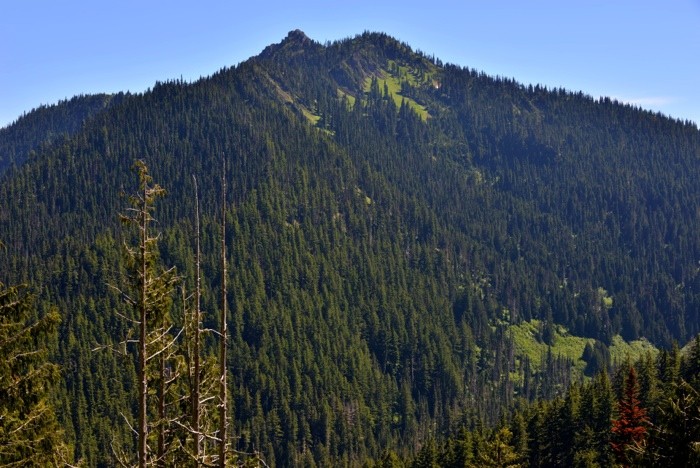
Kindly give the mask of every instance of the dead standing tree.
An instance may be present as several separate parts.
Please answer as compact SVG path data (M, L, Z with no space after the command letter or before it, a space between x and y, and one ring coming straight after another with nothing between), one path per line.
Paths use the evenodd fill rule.
M175 283L178 281L173 268L165 270L158 268L157 242L160 236L153 236L150 231L151 225L154 220L152 214L156 200L165 195L165 189L154 183L146 165L143 161L137 161L134 166L140 180L137 194L131 197L127 214L119 216L124 224L137 227L138 235L137 246L126 246L133 288L136 292L135 299L124 293L126 300L136 309L136 318L131 321L138 327L138 339L126 341L136 342L138 391L138 424L134 429L138 438L138 467L144 467L150 464L164 465L166 456L166 435L168 423L166 416L166 397L167 387L173 379L168 373L168 361L174 356L178 334L173 334L168 315ZM158 398L155 423L149 424L149 385L153 382L158 384L157 392ZM149 447L149 430L155 427L157 435L157 450L154 456Z
M226 251L226 168L225 158L222 161L223 170L222 173L222 207L221 250L222 284L221 305L219 325L220 338L219 361L220 366L219 377L220 381L219 402L219 438L221 439L219 447L219 467L225 467L227 462L227 448L228 410L227 365L227 337L228 333L227 324L227 274Z
M218 330L203 328L203 314L201 308L202 297L201 284L202 280L201 271L202 257L200 243L200 215L197 179L193 176L195 195L195 283L193 296L187 297L183 288L183 316L185 320L185 354L188 371L189 392L187 397L189 401L189 408L187 421L189 425L185 423L180 424L190 436L192 442L185 447L188 458L194 462L194 466L211 466L213 453L218 453L218 449L213 449L210 454L209 448L218 447L220 443L213 405L206 404L216 400L219 382L219 369L213 367L217 359L204 359L203 334L210 332L218 334ZM193 304L188 306L193 299Z

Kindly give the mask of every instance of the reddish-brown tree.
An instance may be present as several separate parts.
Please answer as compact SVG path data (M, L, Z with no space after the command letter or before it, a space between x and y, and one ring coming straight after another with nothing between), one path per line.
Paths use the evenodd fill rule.
M617 460L622 466L630 466L633 462L632 458L643 449L649 423L646 411L640 404L638 397L638 389L637 376L634 367L630 366L622 397L618 402L618 418L612 422L612 431L613 435L611 445Z

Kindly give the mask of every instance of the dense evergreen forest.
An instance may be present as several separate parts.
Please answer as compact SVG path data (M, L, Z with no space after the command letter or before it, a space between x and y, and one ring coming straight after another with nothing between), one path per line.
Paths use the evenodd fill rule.
M42 147L49 147L59 139L68 137L81 129L83 124L90 118L121 99L122 95L89 95L85 96L77 96L53 106L43 106L34 110L18 119L15 123L0 130L0 175L11 166L20 165L28 158L41 151Z
M37 464L69 462L101 467L135 463L141 445L149 445L138 461L174 465L219 463L218 436L227 433L223 446L231 464L282 466L486 466L660 463L679 455L694 460L699 418L682 408L698 408L698 350L692 346L683 355L674 344L690 342L700 331L700 132L696 125L579 92L528 85L440 61L378 32L322 45L295 31L257 56L192 83L167 80L140 94L84 96L32 111L0 131L0 283L0 348L20 364L0 368L0 445L2 462L37 455ZM28 453L17 428L34 413L41 433L46 433L45 455ZM615 360L616 343L641 341L662 350ZM154 361L141 362L138 325L147 326L154 336L143 349ZM528 328L532 345L548 350L534 357L523 348L516 332ZM148 439L138 437L141 397L147 399ZM576 356L561 350L566 337L583 340ZM685 434L662 432L680 420L687 416ZM222 401L217 387L222 363L228 388ZM52 366L24 358L23 348L32 356L49 355ZM7 339L23 330L32 337L20 341ZM617 439L626 427L637 438Z
M390 449L366 467L473 467L564 466L568 467L633 466L700 466L700 339L696 340L682 352L676 346L656 357L645 356L633 365L627 361L615 371L612 379L603 371L586 384L574 383L564 395L530 404L522 400L517 402L510 415L501 419L495 427L488 428L477 423L466 424L456 433L442 440L428 439L413 456L402 458Z

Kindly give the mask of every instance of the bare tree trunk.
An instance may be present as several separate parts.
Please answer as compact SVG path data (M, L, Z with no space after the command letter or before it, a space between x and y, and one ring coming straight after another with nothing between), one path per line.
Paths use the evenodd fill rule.
M122 222L136 227L138 231L138 243L136 248L127 248L127 253L133 261L132 279L138 296L135 301L127 297L129 303L135 307L138 318L137 366L138 394L138 424L134 427L138 440L138 467L144 468L151 462L161 463L165 453L165 386L166 358L165 351L176 341L176 336L170 344L165 341L160 349L149 356L149 346L164 338L169 332L164 328L157 332L160 336L149 342L149 318L156 318L156 327L160 323L165 324L167 298L176 279L173 268L157 275L152 264L157 237L150 237L149 230L154 201L165 194L165 190L157 184L153 184L146 165L143 161L136 161L135 168L139 175L139 189L136 195L130 198L131 207L127 209L127 215L120 215ZM148 367L150 360L157 357L161 368L155 371L160 374L161 385L158 391L158 439L157 456L154 461L148 446L149 431L148 410L149 377L157 380L157 374L149 376ZM124 340L125 347L129 340Z
M223 162L222 187L222 223L221 236L222 248L221 253L222 275L222 288L220 322L220 343L219 358L220 364L219 375L220 381L219 390L220 408L219 435L220 439L219 452L219 466L224 468L226 464L227 428L227 364L226 360L227 354L227 276L226 249L226 166L224 157Z
M165 422L165 401L166 373L165 371L166 367L165 363L166 359L165 352L159 358L159 379L160 379L158 387L158 417L159 419L157 424L158 430L158 436L157 457L156 466L163 467L165 466L165 431L166 427Z
M191 405L192 403L192 427L194 434L195 442L194 453L197 467L201 462L200 458L202 439L200 432L200 351L201 312L200 308L201 304L201 272L200 268L201 262L200 236L199 213L199 205L197 181L193 175L195 190L195 220L196 242L196 274L195 297L195 317L194 340L194 372L192 386Z
M143 184L143 204L140 215L140 236L139 245L140 253L139 264L141 276L140 281L140 295L139 310L140 320L139 353L138 359L139 363L139 404L138 459L139 468L145 468L147 461L147 440L148 432L147 409L147 402L148 384L146 367L147 361L147 279L148 268L146 251L147 251L148 232L147 230L148 220L148 208L147 204L148 196L148 191L147 184Z

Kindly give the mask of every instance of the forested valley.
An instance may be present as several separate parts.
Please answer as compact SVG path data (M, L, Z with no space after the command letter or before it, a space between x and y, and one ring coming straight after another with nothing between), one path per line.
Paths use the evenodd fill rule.
M322 44L294 31L253 58L191 83L178 80L159 82L145 93L83 96L28 112L0 133L0 465L315 466L680 466L700 463L700 211L700 132L696 125L581 92L530 85L441 61L379 32Z

